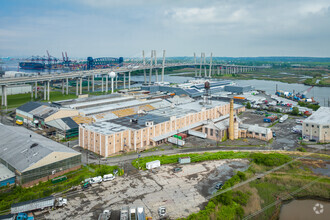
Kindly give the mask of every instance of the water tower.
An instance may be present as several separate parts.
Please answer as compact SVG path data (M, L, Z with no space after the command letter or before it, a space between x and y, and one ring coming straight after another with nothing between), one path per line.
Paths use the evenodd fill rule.
M112 72L109 73L109 75L111 79L111 93L115 92L114 91L114 78L116 77L116 73L112 71Z
M205 89L204 96L204 104L208 104L212 103L210 101L210 82L208 81L207 80L204 84L204 91Z

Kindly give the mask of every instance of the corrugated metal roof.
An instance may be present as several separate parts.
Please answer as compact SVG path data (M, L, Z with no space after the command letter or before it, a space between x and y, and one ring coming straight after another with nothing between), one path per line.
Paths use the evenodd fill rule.
M4 180L6 180L10 178L15 177L15 174L7 168L7 167L0 163L0 182Z
M1 152L0 157L2 159L16 169L21 172L42 159L53 152L74 153L74 156L81 154L61 144L51 140L47 138L37 134L23 127L11 126L0 124L0 138L1 142L0 149Z
M63 118L50 121L46 123L48 125L64 131L67 130L77 128L80 126L71 118L69 117L65 117L67 118Z
M18 107L17 109L18 109L25 112L29 112L43 105L42 103L36 102L29 102L23 105Z

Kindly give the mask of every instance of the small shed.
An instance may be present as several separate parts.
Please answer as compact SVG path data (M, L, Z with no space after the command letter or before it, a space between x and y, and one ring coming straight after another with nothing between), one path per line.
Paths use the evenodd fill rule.
M189 163L191 162L191 158L189 157L180 157L178 161L180 164L184 164Z

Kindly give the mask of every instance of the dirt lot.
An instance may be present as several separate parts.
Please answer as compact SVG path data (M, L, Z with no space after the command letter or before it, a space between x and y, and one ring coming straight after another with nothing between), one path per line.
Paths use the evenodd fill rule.
M174 173L173 169L177 165L164 165L158 168L156 172L142 171L136 174L125 177L119 177L114 180L95 185L84 191L79 190L68 194L68 205L62 208L41 214L36 216L37 218L56 219L97 219L98 215L105 209L116 210L120 210L122 206L141 206L145 207L146 215L154 218L152 219L159 219L157 211L159 206L166 206L169 219L176 219L181 217L185 217L194 212L198 212L207 202L206 197L215 192L214 186L220 181L225 182L233 175L235 170L245 170L248 166L248 160L238 159L232 160L228 160L210 161L194 164L181 165L182 172Z

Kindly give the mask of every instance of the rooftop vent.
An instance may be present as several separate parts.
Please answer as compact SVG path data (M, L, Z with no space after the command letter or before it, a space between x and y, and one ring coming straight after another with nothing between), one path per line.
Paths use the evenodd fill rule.
M30 149L34 148L35 147L39 145L37 143L33 143L30 147Z
M139 119L131 119L130 122L133 123L137 124L138 120Z

